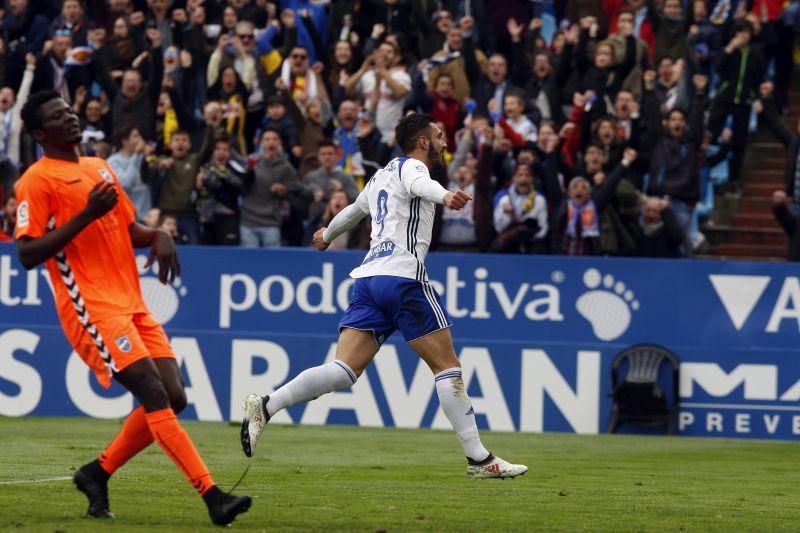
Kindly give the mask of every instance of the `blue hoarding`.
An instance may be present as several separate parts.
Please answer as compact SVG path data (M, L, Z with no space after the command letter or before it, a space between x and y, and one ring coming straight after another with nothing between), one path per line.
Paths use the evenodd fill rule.
M794 439L800 437L800 282L794 265L707 261L433 254L426 260L429 273L452 318L455 343L481 427L509 431L546 431L603 432L610 409L610 362L619 351L638 342L662 344L681 360L679 434ZM145 254L138 256L143 294L154 316L164 323L185 374L190 405L185 416L205 420L239 419L242 399L249 392L267 393L306 368L334 357L338 319L346 305L351 282L347 273L362 260L362 253L181 247L182 277L172 286L159 285L154 270L144 270ZM109 392L99 387L63 337L55 314L46 271L41 268L26 272L18 263L13 245L0 245L0 416L34 415L124 417L134 400L116 385ZM438 407L431 373L396 334L386 342L373 364L351 390L334 393L280 415L280 421L309 424L354 423L371 426L449 427Z

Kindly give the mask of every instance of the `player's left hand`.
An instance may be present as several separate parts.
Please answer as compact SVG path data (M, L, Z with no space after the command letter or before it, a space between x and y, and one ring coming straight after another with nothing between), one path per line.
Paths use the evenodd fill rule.
M466 205L468 201L472 200L472 196L471 194L461 190L457 190L456 192L449 192L445 195L443 200L445 205L449 208L455 210L460 210Z
M177 255L175 243L171 235L162 230L157 230L152 245L151 251L148 259L144 267L146 269L153 264L154 260L158 260L158 273L159 281L163 284L172 283L180 273L180 264Z
M326 228L322 227L314 233L312 241L314 246L319 250L322 251L326 250L330 245L330 243L326 243L323 238L323 234Z

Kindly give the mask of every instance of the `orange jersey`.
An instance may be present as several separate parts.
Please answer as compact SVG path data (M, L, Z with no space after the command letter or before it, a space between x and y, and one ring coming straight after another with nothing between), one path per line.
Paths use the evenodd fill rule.
M83 229L63 250L66 260L60 267L55 258L49 259L46 264L54 290L57 312L67 337L77 350L80 345L82 353L88 350L84 331L88 322L92 323L116 316L148 312L142 298L129 227L135 220L135 209L123 191L110 167L101 158L81 157L78 163L44 157L29 168L16 184L16 195L18 200L16 238L38 238L46 234L49 228L59 228L85 208L91 189L102 180L116 183L120 200L112 210ZM99 350L92 354L80 353L97 372L103 365ZM82 305L86 313L76 310Z

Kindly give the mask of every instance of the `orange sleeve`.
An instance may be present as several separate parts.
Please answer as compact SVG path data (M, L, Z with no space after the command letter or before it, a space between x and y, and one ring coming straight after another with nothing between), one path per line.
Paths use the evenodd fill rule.
M119 200L115 208L116 211L124 223L127 228L136 221L136 210L120 183L116 175L111 168L105 161L101 160L101 164L113 177L118 189L119 195Z
M49 186L43 177L34 174L26 176L17 183L15 192L18 202L15 238L18 239L22 237L39 238L47 232L47 225L54 211L54 200Z

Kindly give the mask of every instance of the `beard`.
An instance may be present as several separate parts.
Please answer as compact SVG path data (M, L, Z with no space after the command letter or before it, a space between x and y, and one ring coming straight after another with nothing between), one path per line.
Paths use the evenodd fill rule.
M427 157L429 164L429 172L432 180L442 183L447 183L447 174L445 165L443 159L443 151L437 155L436 151L431 146L428 151Z
M436 150L434 148L433 143L431 143L427 154L427 158L430 166L429 170L432 174L435 172L440 172L444 170L445 166L443 158L443 151L437 154Z

